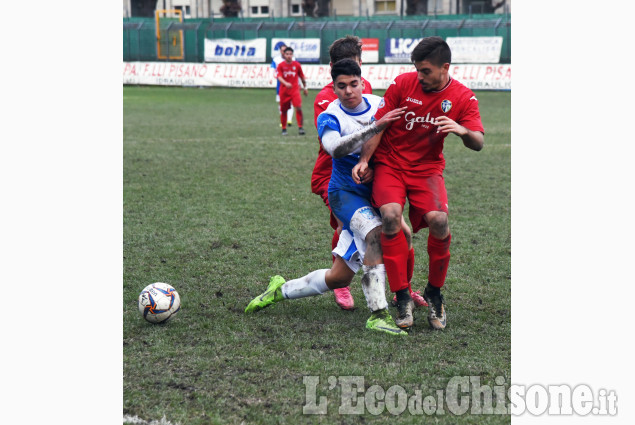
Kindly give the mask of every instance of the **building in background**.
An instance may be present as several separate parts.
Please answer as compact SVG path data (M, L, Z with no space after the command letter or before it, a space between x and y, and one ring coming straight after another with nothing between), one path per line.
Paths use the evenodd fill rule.
M312 16L357 16L361 17L382 15L398 17L412 15L441 15L464 14L511 13L511 0L310 0L154 0L123 0L123 17L154 17L154 10L178 9L182 11L184 18L219 18L224 16L221 10L224 6L238 11L238 16L244 18L268 18ZM308 14L304 9L303 5L314 10Z

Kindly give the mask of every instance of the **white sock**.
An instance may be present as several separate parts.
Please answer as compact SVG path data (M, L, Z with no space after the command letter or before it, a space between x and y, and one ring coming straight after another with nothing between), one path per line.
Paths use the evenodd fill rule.
M293 119L294 108L292 107L291 106L287 113L287 121L292 123Z
M281 290L284 298L291 299L303 298L322 294L330 290L326 284L325 275L328 269L321 269L312 272L303 277L286 282L282 285Z
M386 309L388 306L385 294L386 273L384 264L379 264L374 266L369 266L363 265L362 288L364 294L369 308L372 312L379 310Z

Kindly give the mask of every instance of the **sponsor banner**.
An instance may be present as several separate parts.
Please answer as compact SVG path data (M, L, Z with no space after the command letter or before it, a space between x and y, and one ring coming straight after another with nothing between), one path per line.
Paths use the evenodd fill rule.
M470 64L460 65L450 65L449 73L451 76L464 84L472 90L511 90L511 64L502 65L496 64L485 65L481 64Z
M499 63L503 41L503 37L497 36L492 37L447 37L446 41L451 48L452 56L452 63Z
M412 51L422 39L420 38L387 38L385 45L385 54L384 58L386 63L411 63L410 56Z
M271 73L270 64L231 64L156 62L123 62L123 83L135 85L200 86L248 87L261 88L275 88L276 82ZM468 64L470 65L451 65L449 74L473 90L511 90L511 65ZM371 65L362 65L362 76L369 81L375 90L387 89L396 76L406 72L413 72L413 65L387 65L373 64ZM308 88L319 90L331 81L329 65L302 64Z
M205 62L220 62L224 63L231 62L237 62L241 63L248 62L266 62L266 48L267 38L256 38L258 39L246 40L220 39L205 39Z
M180 86L200 86L209 85L205 81L210 69L214 65L197 63L163 62L123 62L123 84L153 85Z
M379 39L375 38L362 38L361 40L363 45L362 56L362 63L379 63Z
M271 48L270 53L272 58L279 55L279 50L275 50L275 45L280 41L284 42L289 47L293 48L295 60L301 63L318 63L320 59L320 38L271 38Z

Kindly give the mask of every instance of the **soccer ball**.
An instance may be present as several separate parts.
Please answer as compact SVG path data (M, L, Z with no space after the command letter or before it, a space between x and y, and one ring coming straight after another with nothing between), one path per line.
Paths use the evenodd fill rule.
M171 318L180 310L180 297L177 291L170 285L166 283L158 282L149 285L144 288L139 295L138 300L138 307L139 311L148 322L155 323L160 323L168 321Z

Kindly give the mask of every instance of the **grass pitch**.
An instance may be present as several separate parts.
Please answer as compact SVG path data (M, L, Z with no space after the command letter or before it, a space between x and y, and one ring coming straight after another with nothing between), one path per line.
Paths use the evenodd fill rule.
M312 104L316 90L303 99L306 136L298 136L295 122L287 138L281 138L274 91L261 89L123 87L124 253L123 299L124 417L154 421L164 418L172 424L384 423L403 424L428 422L454 424L511 422L508 414L472 415L473 400L466 414L455 415L445 406L428 415L410 407L393 416L385 404L400 410L399 405L377 396L375 403L363 403L369 388L400 386L409 399L417 394L437 398L437 390L445 390L452 377L479 376L481 385L511 385L511 241L510 92L476 92L486 133L484 150L476 153L464 147L458 137L450 136L445 140L446 182L449 196L452 255L444 291L448 314L448 329L433 333L425 318L426 310L417 310L414 331L405 339L369 332L363 327L368 316L358 274L351 287L358 308L353 312L341 311L330 294L282 303L252 315L242 313L248 302L265 289L271 275L280 274L288 280L330 265L331 228L328 223L328 211L319 197L310 192L310 177L318 149ZM137 310L137 297L143 286L156 281L171 283L181 295L182 309L171 322L160 326L145 322ZM340 414L344 393L341 383L344 376L363 377L363 389L354 394L353 405L361 398L363 414ZM413 289L422 290L427 278L426 229L415 235L416 262ZM319 377L314 393L317 402L326 397L326 415L303 415L303 407L312 401L311 389L302 381L309 376Z

